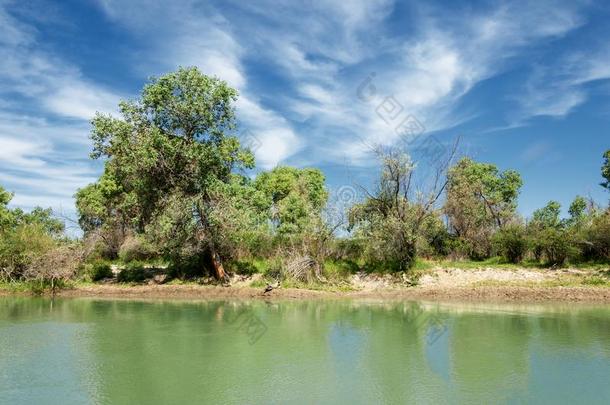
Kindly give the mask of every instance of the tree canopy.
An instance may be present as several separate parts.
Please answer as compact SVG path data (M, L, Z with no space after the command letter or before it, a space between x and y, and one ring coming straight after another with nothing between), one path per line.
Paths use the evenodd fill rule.
M225 278L217 245L221 236L211 220L211 212L223 194L224 186L231 181L234 172L255 166L253 155L241 147L236 137L232 135L235 125L234 103L237 98L237 91L231 88L222 80L204 75L196 68L180 68L175 72L153 79L144 87L140 97L133 101L124 101L119 104L121 118L98 113L92 122L93 158L106 158L105 173L97 183L79 191L77 195L81 223L87 226L98 226L117 212L126 225L140 232L151 226L157 230L150 236L163 235L181 246L190 246L192 255L209 255L218 278ZM178 253L170 248L169 254Z
M288 235L301 232L311 223L313 218L319 216L327 201L328 195L325 186L325 177L320 170L311 168L299 169L293 167L281 166L270 171L259 174L255 180L254 187L265 195L269 204L270 216L278 233L282 235Z

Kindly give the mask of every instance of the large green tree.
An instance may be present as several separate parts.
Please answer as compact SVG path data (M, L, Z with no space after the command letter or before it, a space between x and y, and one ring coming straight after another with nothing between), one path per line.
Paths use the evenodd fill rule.
M309 168L301 169L285 166L280 166L268 172L264 172L258 175L254 183L255 187L265 195L269 204L269 216L278 234L284 236L294 235L301 233L319 217L327 201L328 195L325 185L325 178L322 172L318 169Z
M120 212L128 226L139 232L154 228L151 238L163 237L157 243L168 255L184 253L184 247L189 246L188 253L208 258L217 278L222 279L226 277L222 261L224 253L218 249L223 236L212 218L214 208L223 198L223 192L236 171L254 166L253 154L241 147L236 137L231 135L235 128L234 103L239 95L222 80L204 75L196 68L181 68L174 72L151 80L143 89L140 97L133 101L124 101L119 104L120 118L98 113L92 121L93 158L106 158L105 172L100 181L77 194L81 223L94 225L97 220Z
M491 246L490 239L493 232L504 227L515 215L517 204L517 200L522 182L520 174L513 170L500 171L495 165L477 162L469 158L462 158L456 165L449 170L446 200L444 210L448 217L450 226L453 232L468 245L469 253L472 257L480 257L489 254Z

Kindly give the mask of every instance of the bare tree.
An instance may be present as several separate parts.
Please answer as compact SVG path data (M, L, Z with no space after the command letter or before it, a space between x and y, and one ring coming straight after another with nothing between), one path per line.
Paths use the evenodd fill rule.
M404 148L376 146L373 151L381 164L381 172L374 191L359 185L365 195L364 201L354 206L350 212L350 226L367 239L368 256L377 262L389 262L395 264L399 270L407 270L414 262L417 252L417 243L423 224L434 212L437 202L441 197L447 185L447 172L456 154L459 142L459 138L442 156L437 156L429 171L425 172L419 168ZM421 172L424 176L418 176Z

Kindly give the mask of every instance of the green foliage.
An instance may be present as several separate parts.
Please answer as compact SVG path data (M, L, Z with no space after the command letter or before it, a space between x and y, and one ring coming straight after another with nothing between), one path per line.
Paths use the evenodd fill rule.
M452 238L447 229L441 217L441 213L437 211L433 211L430 215L426 215L422 223L417 249L421 256L429 258L441 256L446 256L450 251L450 247L452 242Z
M202 255L192 255L188 256L184 255L185 256L173 257L167 269L168 276L172 279L192 279L201 277L210 270L209 258L207 258Z
M350 229L354 231L355 237L364 241L363 257L370 268L383 268L393 271L407 271L414 265L417 256L419 243L426 239L426 229L434 229L434 204L440 194L439 190L433 187L427 193L411 189L415 166L408 155L404 151L391 149L386 151L379 149L378 154L382 166L377 191L370 194L363 202L354 205L349 212Z
M144 281L149 275L149 273L145 267L141 262L134 261L129 263L118 273L117 277L117 281L123 283L136 283Z
M525 227L520 224L516 223L507 225L496 233L493 238L493 244L497 253L510 263L518 263L522 261L528 249L528 240Z
M607 188L605 189L610 190L610 150L608 150L603 154L604 162L602 166L602 176L605 180L601 183L602 187Z
M576 223L580 222L584 218L586 214L587 205L587 200L581 196L577 196L570 205L569 210L570 218L571 222Z
M50 235L42 224L20 224L16 228L3 231L0 236L0 267L3 271L0 277L12 279L18 279L22 277L25 271L36 259L57 246L56 240Z
M14 218L13 214L9 208L7 207L8 203L12 200L13 194L7 191L0 185L0 230L4 230L10 227L14 224Z
M231 267L235 273L245 275L250 275L255 274L260 272L259 268L255 263L248 261L236 261L231 263Z
M119 259L123 262L126 263L133 261L140 261L152 259L157 256L153 246L143 236L137 235L128 235L125 239L120 248L118 254Z
M535 210L532 217L531 225L535 227L540 229L553 228L559 228L562 226L562 222L560 218L561 206L558 202L554 201L550 201L546 206L540 209Z
M582 284L586 285L597 286L604 286L609 284L609 282L607 278L596 276L590 276L583 279Z
M565 263L568 258L576 256L578 251L569 232L563 229L548 228L541 231L538 235L537 244L545 256L547 264L552 265L561 265Z
M114 277L110 264L104 261L96 261L91 263L89 267L88 274L92 281L99 281L105 279Z
M320 170L311 168L299 169L293 167L281 166L268 172L264 172L258 175L254 183L254 187L264 194L268 202L269 216L279 235L294 235L304 232L312 222L312 218L320 217L322 209L326 203L328 196L325 186L325 178Z
M605 212L593 214L590 225L582 231L586 254L585 259L610 261L610 210L606 210Z
M444 210L449 219L450 227L457 237L462 241L461 246L470 257L478 259L488 257L492 252L491 239L496 229L500 229L515 216L517 200L522 183L521 177L516 171L510 170L500 172L495 165L476 162L468 158L463 158L454 166L450 170L448 175L447 194Z
M203 75L197 68L180 68L175 72L153 79L145 86L139 99L119 104L121 118L98 114L92 121L93 158L107 158L104 174L98 183L80 191L77 198L81 221L87 226L100 227L111 219L116 222L109 226L139 233L146 232L149 239L164 255L173 257L209 254L218 259L231 253L220 250L224 238L212 211L219 202L227 203L224 192L235 171L254 167L254 158L250 152L241 148L236 137L230 134L235 128L234 104L238 93L221 80Z

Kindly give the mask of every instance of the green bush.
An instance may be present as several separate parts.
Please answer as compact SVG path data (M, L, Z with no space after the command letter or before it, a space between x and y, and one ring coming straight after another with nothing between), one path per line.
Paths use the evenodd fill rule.
M212 270L210 267L210 261L209 256L203 254L201 255L195 255L187 257L178 257L168 258L169 264L167 271L169 278L190 279L200 277L208 273L212 274Z
M100 281L100 280L113 277L113 273L110 265L103 261L98 261L93 263L92 263L89 271L89 275L92 281Z
M522 261L528 249L528 242L526 232L524 226L517 224L509 225L496 233L493 238L493 246L497 253L510 263L518 263Z
M565 263L568 258L573 258L578 256L578 250L575 246L575 242L571 236L569 231L560 229L550 228L539 232L536 234L534 242L535 248L539 249L545 257L547 264L552 265L561 265Z
M593 218L593 220L586 232L586 237L592 258L599 260L603 260L610 261L610 209L604 213Z
M53 238L40 224L25 224L16 227L15 229L7 229L0 232L0 274L0 278L10 279L21 279L25 271L33 262L57 246L57 242Z
M260 272L255 263L248 261L233 261L230 265L231 270L238 274L245 275L250 275Z
M117 281L125 283L136 282L141 282L145 280L148 276L148 272L142 263L134 261L126 265L125 268L120 271L117 277Z
M134 261L148 260L155 256L154 250L150 243L141 236L134 235L136 236L129 235L121 245L118 254L119 259L125 263L128 263Z

